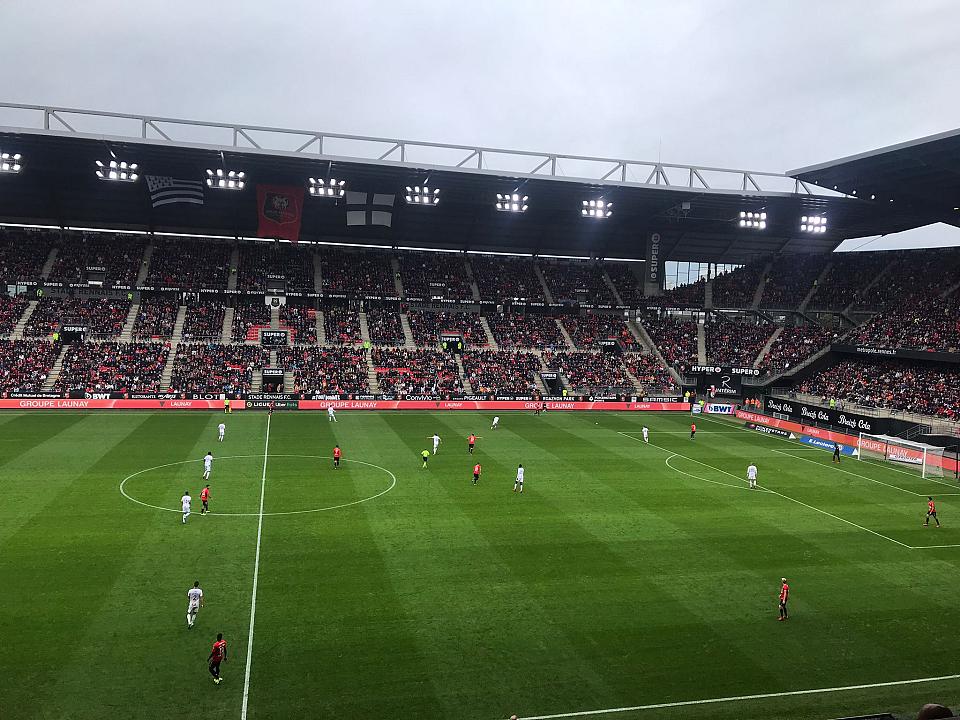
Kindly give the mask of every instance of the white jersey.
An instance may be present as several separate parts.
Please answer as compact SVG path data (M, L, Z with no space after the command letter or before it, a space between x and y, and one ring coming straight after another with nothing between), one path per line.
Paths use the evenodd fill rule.
M517 471L517 477L516 482L522 484L524 479L524 468L520 467Z
M188 495L184 495L181 499L182 508L183 512L189 512L191 507L191 497Z
M495 416L493 419L492 424L493 426L497 426L500 420L499 416Z
M441 438L437 435L433 435L432 438L434 449L435 450L437 449L441 441Z
M226 428L225 424L222 423L218 425L218 429L219 435L223 436L225 434L225 430Z
M203 594L202 589L194 587L189 589L187 593L190 609L198 608L200 604Z
M644 440L648 439L649 431L647 427L643 427L642 429L642 433Z
M213 456L209 454L204 457L204 466L205 470L209 471L211 469L212 465Z
M335 411L333 407L331 406L332 407L328 407L328 416L332 417L335 415Z
M750 480L757 480L757 466L750 464L747 469L747 478Z

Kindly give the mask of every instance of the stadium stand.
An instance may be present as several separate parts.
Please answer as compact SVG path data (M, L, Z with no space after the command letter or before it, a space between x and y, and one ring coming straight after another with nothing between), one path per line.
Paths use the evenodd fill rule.
M232 333L233 342L259 342L258 328L269 328L271 315L270 308L262 301L240 302L235 306Z
M676 389L676 384L668 369L664 367L656 357L650 354L630 353L623 355L624 364L629 371L647 391L670 390Z
M21 297L0 296L0 335L9 335L22 315L28 304L26 300Z
M832 266L822 282L818 284L817 289L808 307L812 309L825 309L842 310L850 305L856 300L859 293L876 277L880 274L897 254L889 252L862 252L858 253L835 253L830 256Z
M214 301L207 301L188 306L185 317L181 338L185 341L212 340L221 340L226 307L222 302Z
M475 394L507 393L524 394L532 394L538 391L536 379L542 368L540 360L536 355L517 351L468 350L462 354L461 359L466 377Z
M317 343L316 310L312 307L284 304L279 307L279 319L281 328L286 328L291 332L290 343L313 345Z
M370 392L364 350L349 347L327 348L302 346L281 348L278 355L281 365L293 371L294 375L294 385L293 392L316 393L334 395L365 394Z
M960 283L960 248L943 248L900 252L890 270L881 281L862 294L855 307L859 309L894 312L937 299L944 290Z
M130 285L135 281L143 260L146 243L142 236L125 234L94 234L65 232L57 244L58 252L48 279L52 281L68 283L79 283L88 281L88 268L104 268L103 286L118 284Z
M124 343L106 342L102 343L81 343L70 345L64 356L60 373L55 383L55 389L62 392L77 390L90 393L114 391L123 392L159 392L161 377L169 352L169 345L145 342Z
M222 290L226 289L231 271L230 264L231 246L221 242L203 241L187 238L172 238L155 236L153 241L154 247L148 270L146 282L149 286L178 288L186 290L196 290L203 289Z
M119 335L130 309L130 302L125 300L98 298L61 298L45 297L39 301L27 324L24 334L29 337L47 337L58 331L63 324L78 324L87 326L87 337L93 339L110 339Z
M768 262L768 258L761 258L729 272L721 274L712 280L712 294L713 308L749 308L753 300L754 294L761 280L764 268Z
M469 255L469 260L482 300L500 301L514 299L522 299L539 302L545 301L543 290L531 259L489 255Z
M400 312L381 309L367 310L366 317L371 343L377 345L403 345L405 340Z
M897 348L947 352L960 352L960 299L954 298L944 300L932 296L925 301L914 305L904 305L898 310L879 313L851 334L851 341L856 344L887 348Z
M642 324L661 353L666 361L671 365L682 371L688 366L697 363L697 323L690 321L681 321L670 318L656 318L649 316L642 319Z
M39 279L43 268L54 242L54 236L48 232L15 228L0 228L0 278L6 282L23 281L35 281Z
M603 278L603 270L600 264L592 261L546 261L542 260L538 263L555 302L560 303L612 304L614 299L610 290Z
M553 316L505 313L485 316L496 343L501 348L550 349L566 349L566 343Z
M706 345L708 362L713 364L746 367L752 367L763 347L775 330L772 325L754 325L738 322L715 320L706 324Z
M793 254L777 256L766 278L760 306L767 308L792 309L798 307L810 290L830 259L829 255Z
M700 279L695 282L682 285L666 290L659 298L650 298L646 300L653 300L656 304L666 307L689 308L698 308L703 307L705 300L706 279Z
M324 293L353 295L396 296L396 288L389 253L373 251L347 251L334 248L325 248L320 252L323 289Z
M257 242L241 244L239 248L239 266L237 270L237 287L242 290L253 291L266 291L268 276L278 276L284 279L286 289L291 292L314 292L314 276L313 255L309 250L305 250L289 244Z
M226 392L249 392L253 381L253 373L267 364L269 356L261 347L253 345L224 345L217 343L183 343L178 346L175 354L170 390L176 392L217 393Z
M616 340L627 350L634 348L636 341L624 321L619 317L612 315L584 314L577 316L563 315L561 321L578 349L599 349L599 342L603 340Z
M837 341L840 336L839 332L814 325L797 326L785 327L775 340L761 362L759 367L763 373L772 375L785 372L815 353L832 343Z
M624 303L630 305L635 305L643 301L644 297L640 279L634 271L633 263L613 262L606 262L603 266L617 291Z
M405 252L399 255L400 270L404 292L407 298L419 298L423 299L440 298L459 300L470 300L473 296L462 254Z
M377 374L378 383L382 392L400 395L440 394L462 392L457 364L449 354L433 350L410 350L390 348L372 348L371 359Z
M441 311L437 312L410 311L406 314L417 346L436 346L439 342L440 334L446 332L458 334L463 337L466 346L486 346L488 341L480 319L480 315L475 313Z
M57 343L51 343L44 340L0 340L0 395L5 396L11 392L33 393L41 390L60 352L61 346Z
M359 313L335 308L324 310L324 322L326 339L328 343L344 345L357 344L362 342Z
M568 384L575 390L581 390L593 393L611 390L627 390L631 391L635 388L626 373L626 369L619 355L611 353L587 352L548 352L543 353L544 362L548 368L559 371L566 376Z

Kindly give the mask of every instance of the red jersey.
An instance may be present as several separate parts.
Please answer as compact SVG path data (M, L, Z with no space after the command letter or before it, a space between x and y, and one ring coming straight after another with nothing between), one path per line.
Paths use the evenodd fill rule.
M935 513L936 511L935 505L934 501L930 500L932 501L928 501L928 512L931 513Z
M481 472L481 465L477 463L474 467L473 471L475 475L479 475Z
M471 434L468 438L468 443L471 444L475 444L476 440L476 436Z
M788 598L789 592L789 588L788 584L784 583L781 588L780 594L779 596L780 602L786 602Z
M202 502L208 502L210 495L209 489L205 487L202 490L200 494L200 498Z
M335 447L333 451L333 457L337 459L341 458L341 450L339 447Z
M225 659L226 651L226 640L220 640L213 643L211 654L211 660L214 662L220 662Z
M696 430L696 426L695 424L691 424L691 432L695 432Z

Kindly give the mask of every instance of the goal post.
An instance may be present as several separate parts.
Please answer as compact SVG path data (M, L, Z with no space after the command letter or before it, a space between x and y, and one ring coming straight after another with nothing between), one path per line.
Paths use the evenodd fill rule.
M944 448L885 435L873 435L861 432L858 439L857 455L859 460L871 460L895 464L905 469L915 471L923 478L944 476Z

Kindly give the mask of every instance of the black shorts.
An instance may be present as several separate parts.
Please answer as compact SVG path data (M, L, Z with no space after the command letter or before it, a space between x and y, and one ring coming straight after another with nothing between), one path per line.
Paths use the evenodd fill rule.
M202 508L204 511L208 510L208 501L202 501Z
M473 443L469 443L468 445L468 449L474 449L475 444Z
M480 476L478 473L474 473L473 477L474 481L476 481L478 480Z
M936 518L937 516L937 512L935 511L928 511L927 514L928 519L930 517Z

